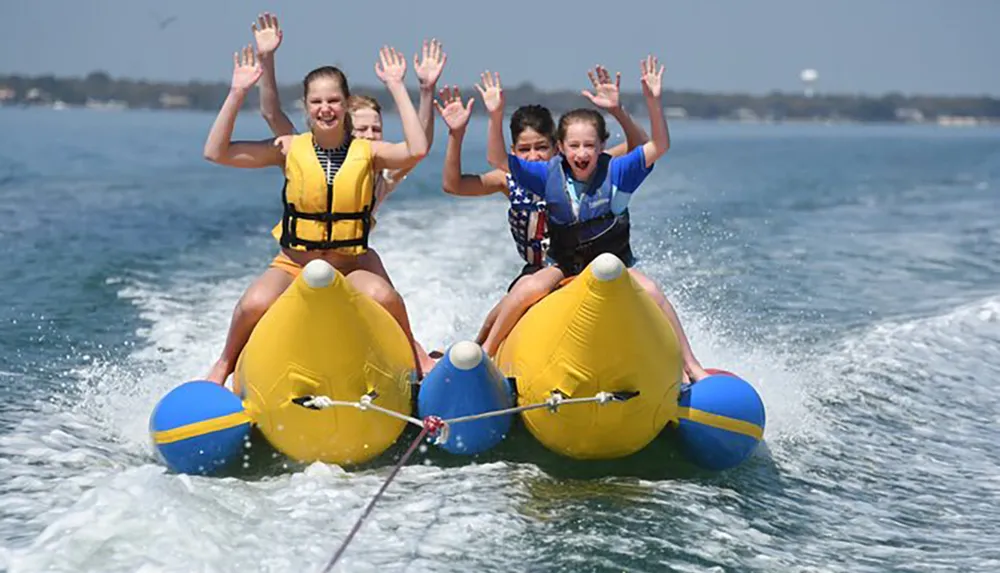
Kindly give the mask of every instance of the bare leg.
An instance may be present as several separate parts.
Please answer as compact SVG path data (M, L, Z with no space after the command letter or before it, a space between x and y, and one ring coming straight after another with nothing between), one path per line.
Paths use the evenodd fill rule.
M505 295L490 311L484 320L484 322L475 340L476 343L482 346L485 342L496 321L503 303L507 295ZM531 274L522 274L514 283L511 287L511 291L523 282Z
M521 279L499 303L500 309L495 322L483 345L484 351L491 357L495 356L500 344L510 333L518 321L529 308L552 291L564 277L562 271L553 265Z
M399 323L406 333L414 349L416 363L418 364L418 375L421 379L436 363L437 359L430 357L424 348L414 337L411 329L405 303L400 295L400 303L402 307L402 314L403 320ZM393 283L378 253L374 249L370 249L359 258L360 268L370 272L385 280L391 288L395 288Z
M368 271L384 279L391 287L395 288L394 284L391 279L382 261L380 256L375 249L369 248L365 253L359 256L357 260L358 268Z
M503 303L506 298L506 294L490 311L486 317L482 326L475 340L476 343L482 346L485 342L496 321Z
M269 268L251 284L240 299L235 308L224 348L221 355L209 372L205 379L222 385L234 370L240 353L246 344L255 326L274 302L293 282L293 277L282 270Z
M685 373L693 382L709 376L694 355L689 342L674 308L656 284L635 268L629 270L633 277L639 284L653 299L660 308L674 329L680 343Z
M360 269L347 274L347 278L354 287L380 304L394 317L406 336L413 353L419 379L434 366L435 361L431 359L421 345L414 340L404 301L400 294L383 278L368 270Z

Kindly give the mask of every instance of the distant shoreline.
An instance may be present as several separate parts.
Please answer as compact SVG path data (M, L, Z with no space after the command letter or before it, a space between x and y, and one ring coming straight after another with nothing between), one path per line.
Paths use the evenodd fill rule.
M739 123L877 123L934 124L951 127L986 125L1000 125L1000 98L984 96L907 96L892 93L883 95L806 94L775 92L766 95L728 94L687 91L666 91L663 98L668 119L712 120ZM116 79L103 72L93 72L84 78L74 77L0 75L0 106L33 106L60 109L79 107L110 110L133 109L187 110L215 111L229 92L229 84L222 82L153 82L142 80ZM509 110L528 104L543 104L556 114L588 105L577 90L539 90L529 83L505 88L505 97ZM639 92L622 93L622 104L631 114L645 115L645 104ZM355 86L353 92L377 96L386 112L395 113L393 103L381 87ZM293 84L279 87L282 102L301 105L301 85ZM250 108L259 105L255 89L250 94L245 105ZM471 85L462 90L468 98L476 93ZM473 113L482 114L482 106L474 106ZM411 89L411 97L417 98L416 90Z
M691 124L747 126L827 126L914 127L937 128L984 128L993 129L1000 128L1000 120L981 120L973 122L935 122L931 121L917 122L885 121L857 121L841 119L787 118L779 120L751 120L720 117L716 118L684 117L669 119L668 123L672 126ZM175 107L171 108L70 105L6 105L0 104L0 113L4 110L68 111L107 113L151 112L168 114L185 113L204 115L213 119L218 110L203 108L187 108ZM289 109L286 105L283 109L296 125L302 125L302 120L297 114L303 113L300 108ZM399 118L397 110L383 110L383 117ZM631 115L643 125L649 117L644 113ZM476 121L486 121L485 114L474 114L472 118ZM612 138L621 138L622 134L609 126ZM244 107L242 113L256 112L256 108ZM512 110L505 114L505 125L511 114Z

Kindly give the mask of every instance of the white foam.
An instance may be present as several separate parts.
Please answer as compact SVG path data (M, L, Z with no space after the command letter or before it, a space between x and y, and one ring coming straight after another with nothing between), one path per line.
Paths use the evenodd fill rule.
M926 318L889 320L817 351L761 342L754 332L730 334L726 317L696 302L699 281L721 281L727 270L697 264L696 256L658 245L681 269L646 263L642 268L668 291L704 365L733 369L759 389L768 410L767 440L779 468L759 464L722 477L652 481L555 479L529 464L485 463L442 469L417 463L402 470L345 555L342 569L354 571L627 568L850 571L877 563L924 563L926 567L990 568L996 562L973 555L993 541L967 525L997 522L993 501L1000 493L993 444L998 399L989 384L967 382L997 376L1000 297L992 297ZM234 303L265 261L211 260L218 281L184 269L123 280L113 287L137 308L146 324L138 334L143 342L122 362L97 355L49 384L69 389L35 406L14 430L0 436L0 568L13 572L47 570L152 571L315 570L324 564L388 473L388 468L354 473L323 464L260 479L214 479L170 475L151 459L146 424L153 405L171 387L204 374L221 348ZM520 266L505 225L503 199L387 203L374 238L394 282L406 299L418 339L433 347L471 336ZM651 185L683 189L694 182L674 168L650 178ZM813 528L788 543L789 516L802 516ZM645 192L636 200L679 201L680 194ZM742 248L722 235L708 238L722 249ZM895 427L880 433L860 425L866 419ZM909 380L933 380L921 387Z
M148 570L313 570L324 564L389 471L345 472L334 466L313 464L300 471L257 480L217 479L170 475L152 460L147 425L152 406L172 387L204 374L222 347L232 308L255 274L244 272L211 283L195 272L121 280L118 293L136 306L147 325L138 333L144 341L123 363L94 358L70 374L80 390L0 439L0 480L18 493L3 495L1 511L17 516L18 527L33 533L0 549L0 564L15 572L53 569ZM749 538L762 558L784 566L796 562L767 524L743 517L715 499L729 491L714 484L669 481L643 485L627 495L667 507L667 513L697 534L698 544L659 538L655 535L603 536L584 528L556 535L545 524L551 515L586 514L586 485L554 481L532 465L497 463L443 469L416 464L403 469L344 557L344 570L415 569L515 569L536 560L540 545L522 542L527 537L570 543L574 547L602 547L602 555L650 546L711 561ZM675 306L702 364L733 370L756 387L767 407L766 451L783 471L817 484L809 499L830 503L811 512L832 521L845 505L822 497L830 479L807 471L814 458L838 446L838 420L827 411L831 394L848 401L859 381L844 373L880 353L908 361L908 345L921 344L943 359L968 350L967 328L984 342L993 341L1000 315L1000 298L990 299L929 319L881 325L826 357L813 357L799 349L756 343L755 338L726 336L725 317L691 311L684 301L697 290L678 291L685 283L677 270L648 261L642 269L664 287ZM395 285L405 297L417 338L430 348L470 337L520 267L505 226L503 201L479 200L384 209L375 241ZM995 356L978 348L979 358L962 358L964 369ZM572 549L555 557L563 567L573 567ZM629 531L644 531L649 523L630 522ZM704 269L702 279L715 281L717 269ZM947 364L933 363L922 367L947 371ZM466 362L453 353L456 366Z
M433 202L407 204L405 209L398 209L390 199L380 211L379 232L373 235L373 245L378 251L397 289L404 298L416 338L428 347L445 347L460 340L474 337L490 309L505 294L507 285L518 273L522 265L507 229L504 203L500 197L488 197L473 201L465 199L447 203Z
M134 303L146 325L137 334L143 340L123 363L94 358L68 374L79 390L0 440L0 479L19 494L2 496L7 511L20 514L18 529L37 530L28 543L3 544L1 559L12 572L54 569L149 570L214 570L311 571L327 560L389 470L347 474L334 466L313 463L305 471L252 481L169 475L153 460L147 418L158 400L177 384L203 376L221 349L233 307L255 273L210 282L197 272L179 272L167 278L153 276L116 281L120 296ZM407 560L427 566L446 556L464 555L470 546L488 556L520 530L511 502L516 498L518 469L503 463L442 470L420 465L405 467L344 557L348 569L383 569ZM379 227L400 229L385 249L386 266L410 304L412 321L425 339L467 336L502 290L495 277L516 273L518 266L471 254L478 247L459 232L440 241L436 248L450 250L428 276L425 261L433 256L431 242L392 218L414 217L414 213L384 213ZM469 222L469 235L503 236L502 218L489 233L476 231L484 217L471 217L468 209L454 209L452 227ZM419 213L440 226L442 213ZM420 489L419 499L407 494Z

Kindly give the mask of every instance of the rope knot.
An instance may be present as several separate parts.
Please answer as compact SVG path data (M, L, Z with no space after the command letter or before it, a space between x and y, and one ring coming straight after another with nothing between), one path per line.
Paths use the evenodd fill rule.
M435 434L437 433L446 426L445 422L440 418L436 416L428 416L424 418L423 423L424 428L426 428L430 434Z
M449 434L448 430L449 428L447 422L436 416L426 416L423 421L423 426L429 435L435 436L434 443L439 445L447 442Z

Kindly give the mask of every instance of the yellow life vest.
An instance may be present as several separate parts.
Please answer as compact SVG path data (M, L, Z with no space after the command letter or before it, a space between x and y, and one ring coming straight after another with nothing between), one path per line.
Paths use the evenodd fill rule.
M315 152L312 133L304 133L293 137L285 162L285 183L282 194L284 208L282 221L273 228L272 234L283 247L303 251L308 250L331 249L343 254L360 255L367 251L369 234L372 226L372 210L375 202L373 160L370 142L359 138L352 139L345 160L330 184Z

